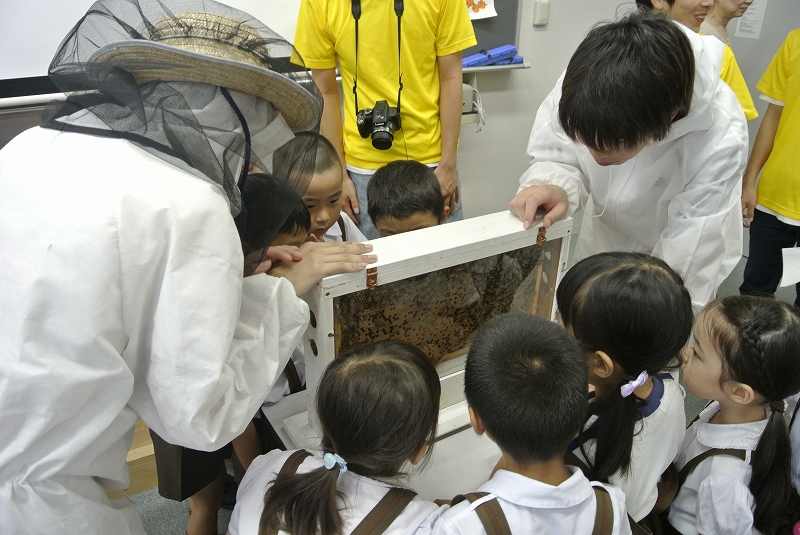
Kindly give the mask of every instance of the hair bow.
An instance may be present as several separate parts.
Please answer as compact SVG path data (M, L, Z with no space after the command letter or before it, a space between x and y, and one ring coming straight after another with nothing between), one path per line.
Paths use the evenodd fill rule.
M347 471L347 464L345 460L335 453L325 453L323 457L325 468L329 470L333 469L337 464L340 468L340 473L343 473Z
M635 389L643 385L648 380L649 376L648 372L643 370L636 379L628 382L620 387L621 395L623 398L627 398L633 393Z

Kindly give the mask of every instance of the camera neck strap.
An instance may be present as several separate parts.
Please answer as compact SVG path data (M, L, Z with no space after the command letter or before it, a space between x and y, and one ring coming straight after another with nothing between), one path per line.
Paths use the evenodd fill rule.
M359 111L357 89L358 67L359 20L361 15L361 0L351 0L351 12L355 22L355 57L356 61L353 90L356 113ZM403 89L400 56L401 52L401 20L404 9L404 0L394 0L394 10L397 17L398 66L398 86L397 109L400 114L400 105L402 87Z

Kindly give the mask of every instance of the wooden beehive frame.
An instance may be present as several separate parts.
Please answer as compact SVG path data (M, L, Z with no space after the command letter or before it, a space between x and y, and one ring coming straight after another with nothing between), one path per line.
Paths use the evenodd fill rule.
M560 240L560 246L548 247L556 254L543 259L538 268L537 286L543 279L547 282L550 292L543 300L537 291L533 301L533 312L555 318L554 291L566 267L572 228L572 218L553 224L543 235L540 222L528 230L523 230L521 222L509 212L502 212L372 241L378 261L368 272L351 273L326 277L310 292L303 297L310 306L311 321L305 337L306 376L308 399L308 414L296 415L285 422L287 430L297 444L308 443L309 423L315 428L313 400L322 372L335 356L336 347L334 335L334 298L352 293L465 263L535 245L545 237L549 246ZM467 423L465 403L461 399L463 372L457 363L439 367L443 397L439 434L444 434ZM548 271L556 273L556 281L550 281L546 275Z

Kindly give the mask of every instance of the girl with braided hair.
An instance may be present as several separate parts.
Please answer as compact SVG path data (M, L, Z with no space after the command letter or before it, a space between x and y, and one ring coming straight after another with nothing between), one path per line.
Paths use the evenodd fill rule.
M747 296L729 296L710 303L698 318L692 343L685 353L682 368L685 387L696 396L712 400L688 429L676 462L682 485L670 509L668 522L682 534L713 533L739 534L791 532L792 525L798 518L798 497L790 481L791 449L788 430L784 415L784 399L800 391L800 313L791 305L765 297Z

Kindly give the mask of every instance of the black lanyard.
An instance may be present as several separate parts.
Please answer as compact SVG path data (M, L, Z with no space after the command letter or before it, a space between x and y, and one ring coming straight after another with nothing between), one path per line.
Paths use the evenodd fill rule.
M359 21L361 14L361 0L351 0L351 9L352 15L355 21L355 55L356 63L353 90L355 105L355 111L359 112L357 93L358 63ZM403 87L402 82L402 75L400 69L401 22L404 9L404 0L394 0L394 10L397 17L397 31L398 53L398 89L397 106L398 114L400 111L400 99L401 91Z

